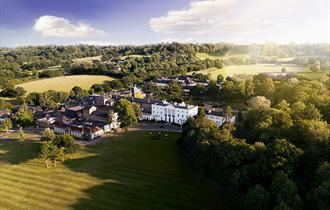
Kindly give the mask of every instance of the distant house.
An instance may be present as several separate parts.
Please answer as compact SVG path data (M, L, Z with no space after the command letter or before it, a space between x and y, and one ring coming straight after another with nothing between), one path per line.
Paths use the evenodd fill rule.
M60 122L55 122L54 125L54 132L56 133L65 134L63 133L69 134L78 139L87 140L92 140L103 135L104 134L110 131L110 127L109 125L105 123L101 124L102 123L85 122L81 122L77 121L68 125Z
M227 120L226 117L223 112L209 110L209 111L206 112L205 115L207 118L213 121L219 126L223 125ZM230 122L234 124L235 122L235 116L232 116L229 120Z
M109 112L111 110L113 110L113 107L109 106L85 106L83 110L83 119L89 121L93 121L97 122L108 123L110 119ZM114 113L114 117L113 121L110 125L111 130L112 129L115 129L119 127L120 123L117 121L118 117L118 115L115 111Z
M107 105L109 103L111 96L107 94L97 95L99 94L94 94L82 98L81 101L82 105L85 106L98 106Z
M0 110L0 122L1 122L6 119L11 117L11 111L6 109L2 110Z
M32 110L32 113L39 112L39 111L43 111L42 107L41 106L31 105L27 105L27 110L28 108L31 112Z

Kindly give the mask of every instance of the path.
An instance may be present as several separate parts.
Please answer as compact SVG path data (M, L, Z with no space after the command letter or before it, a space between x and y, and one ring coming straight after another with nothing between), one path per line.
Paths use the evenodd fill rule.
M178 133L182 132L182 128L181 127L166 123L139 123L135 126L127 129L129 130L127 131L151 131L170 132L178 132ZM90 141L80 140L76 140L76 141L78 144L86 146L87 145L94 145L110 137L113 137L113 133L112 132L103 135ZM119 129L117 133L117 135L122 133L125 132L121 129Z

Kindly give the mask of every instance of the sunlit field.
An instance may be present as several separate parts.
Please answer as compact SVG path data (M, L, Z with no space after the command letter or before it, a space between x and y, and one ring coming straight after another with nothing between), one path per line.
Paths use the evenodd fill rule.
M283 67L286 68L287 72L299 73L305 71L304 67L301 67L294 65L287 64L287 65L262 64L261 64L256 64L252 65L235 65L227 66L223 69L212 68L194 72L196 73L211 74L211 78L215 80L216 80L218 75L220 74L224 76L224 77L231 76L239 74L248 74L255 75L261 73L281 73L281 70ZM192 75L192 72L188 73Z
M24 87L23 88L28 92L26 93L37 92L44 92L48 90L64 91L68 92L69 91L75 86L79 86L83 88L89 90L92 85L97 83L101 84L105 81L113 80L114 78L106 76L94 75L76 75L72 76L65 76L46 79L39 80L20 84L16 86Z
M87 63L91 63L95 60L101 61L102 57L101 54L100 56L96 56L90 57L81 58L73 59L72 61L75 63L85 63L83 62Z
M112 137L96 145L86 146L70 160L58 164L57 168L46 168L43 162L37 159L38 150L40 145L39 141L29 141L22 144L12 140L0 140L0 209L31 209L35 210L88 209L139 209L143 210L148 209L231 209L233 204L229 204L224 201L228 194L215 192L214 186L206 183L191 173L179 157L176 144L179 134L169 132L167 137L161 132L158 140L152 140L148 132L136 131L120 136Z

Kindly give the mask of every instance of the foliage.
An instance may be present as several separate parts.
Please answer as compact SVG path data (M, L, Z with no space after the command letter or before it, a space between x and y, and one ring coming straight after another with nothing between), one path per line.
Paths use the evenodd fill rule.
M64 153L66 154L70 154L72 159L72 154L73 154L77 152L79 148L78 144L77 144L72 136L68 134L65 134L61 135L56 135L53 141L55 145L59 148L63 148Z
M118 119L121 123L120 126L122 128L128 129L126 128L129 127L137 123L137 118L133 107L131 103L125 99L120 99L115 105L115 107L118 113Z
M45 128L42 133L43 137L44 135L45 140L50 141L54 140L55 139L55 135L54 131L49 128Z
M3 131L8 132L8 128L9 129L13 127L12 121L9 119L4 119L0 124L0 131Z
M248 107L250 109L256 109L269 108L271 104L271 101L266 98L267 97L261 96L255 96L257 97L253 97L247 101Z
M32 111L30 110L25 106L21 106L17 112L14 116L15 123L18 125L22 126L26 126L33 125L34 122L33 115Z
M270 193L263 187L260 185L256 185L248 189L245 202L249 209L254 210L260 210L269 209L270 202L271 196L270 198Z
M21 143L23 143L25 139L25 134L21 126L18 131L18 141Z

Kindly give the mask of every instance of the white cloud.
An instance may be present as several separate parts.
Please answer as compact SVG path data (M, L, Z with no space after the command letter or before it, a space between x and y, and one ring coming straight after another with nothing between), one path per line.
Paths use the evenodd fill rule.
M322 22L323 28L328 28L329 20L324 20L319 17L328 15L327 5L329 6L328 0L234 0L193 0L188 7L180 10L169 11L163 16L151 18L149 22L150 27L154 32L173 33L181 34L185 36L188 34L198 37L201 35L228 37L236 38L249 36L254 38L257 36L261 38L285 38L285 32L294 30L299 34L308 33L308 27L305 21ZM322 33L321 27L319 32Z
M78 24L74 24L72 23L67 19L61 17L51 16L46 15L44 16L40 16L35 22L33 29L38 32L45 36L63 37L67 38L74 37L89 37L102 36L106 36L105 32L99 29L94 28L87 24L79 22Z

